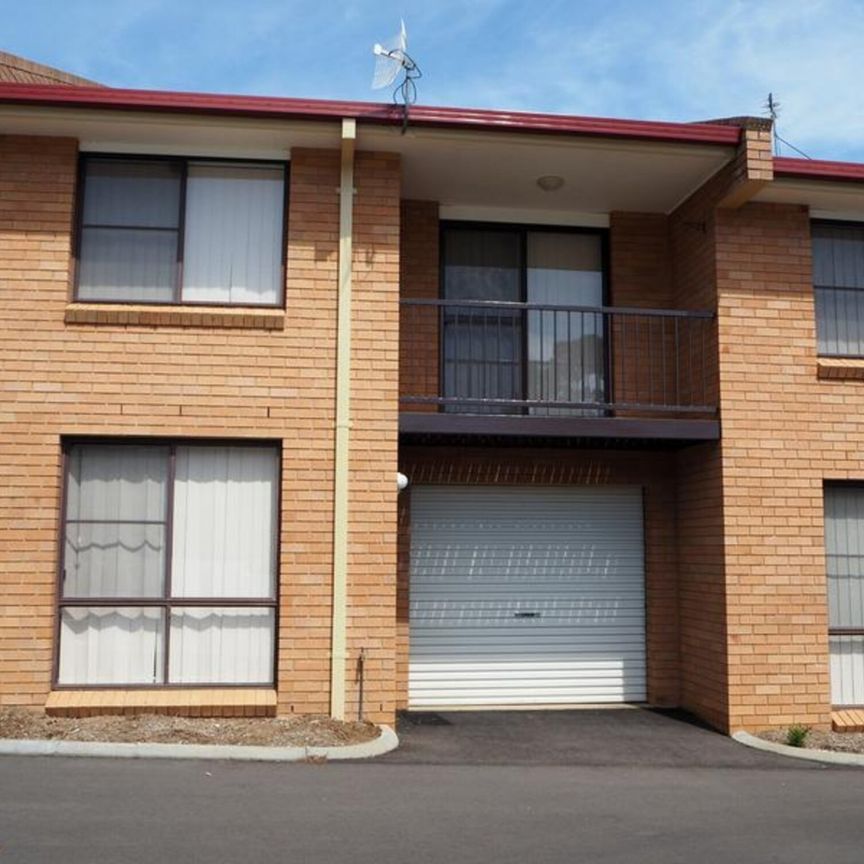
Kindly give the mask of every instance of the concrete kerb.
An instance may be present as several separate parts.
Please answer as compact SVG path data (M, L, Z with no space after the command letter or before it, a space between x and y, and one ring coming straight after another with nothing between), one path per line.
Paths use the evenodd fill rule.
M378 737L371 741L352 745L328 747L271 747L265 746L90 742L58 740L0 740L0 755L124 758L294 762L316 759L331 761L372 758L389 752L398 746L399 738L390 726L382 726Z
M737 742L754 749L803 760L835 765L860 767L864 767L864 754L847 753L835 751L817 750L793 747L764 740L744 731L735 733L731 737Z

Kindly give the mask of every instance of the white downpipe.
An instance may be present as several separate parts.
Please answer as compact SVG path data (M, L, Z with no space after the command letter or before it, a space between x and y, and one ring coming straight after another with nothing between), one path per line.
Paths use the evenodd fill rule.
M347 591L350 407L352 280L354 176L354 158L356 135L356 120L343 118L341 153L337 335L335 446L333 535L333 561L330 713L332 717L341 720L345 718L347 646Z

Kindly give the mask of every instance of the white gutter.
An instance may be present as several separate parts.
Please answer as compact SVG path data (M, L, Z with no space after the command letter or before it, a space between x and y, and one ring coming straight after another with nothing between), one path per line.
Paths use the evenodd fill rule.
M347 649L347 587L350 409L352 282L354 175L354 155L356 135L356 120L342 119L339 237L338 301L336 347L337 354L336 377L335 446L334 481L331 670L330 712L332 717L341 720L345 718L345 702Z

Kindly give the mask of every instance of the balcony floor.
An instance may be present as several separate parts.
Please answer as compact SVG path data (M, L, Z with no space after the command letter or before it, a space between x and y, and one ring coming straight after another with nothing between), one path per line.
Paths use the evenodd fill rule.
M640 443L663 442L670 444L681 444L720 440L720 422L715 419L670 417L652 418L620 417L569 417L505 416L461 414L434 412L401 411L399 422L400 437L426 441L449 438L476 440L479 436L500 439L515 438L599 440Z

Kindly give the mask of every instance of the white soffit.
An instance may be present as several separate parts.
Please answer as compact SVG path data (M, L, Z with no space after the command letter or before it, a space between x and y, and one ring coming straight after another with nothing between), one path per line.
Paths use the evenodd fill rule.
M179 114L84 110L9 106L0 108L0 134L62 136L78 138L81 151L274 159L288 159L292 147L339 148L340 122L315 122L184 115Z
M864 221L864 183L854 183L789 180L779 178L761 190L755 197L755 201L809 206L812 218L839 219L858 221Z
M357 148L400 153L403 161L402 197L439 201L443 207L481 207L490 212L536 214L538 222L563 220L564 224L590 224L615 210L669 212L724 165L735 154L731 147L608 139L584 136L415 128L402 135L399 128L359 122ZM4 106L0 108L0 134L63 136L78 138L81 149L91 151L285 159L295 147L339 149L339 121L298 121L113 110ZM545 192L536 185L538 176L561 175L566 185L554 192Z
M671 144L586 137L410 128L405 136L393 128L361 126L360 148L401 153L403 161L403 198L438 201L446 208L481 206L503 212L517 210L578 215L605 214L615 210L670 212L734 156L733 148L708 145ZM545 192L537 186L537 178L546 175L558 175L565 179L564 187L554 192Z

